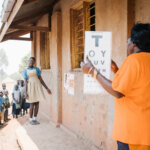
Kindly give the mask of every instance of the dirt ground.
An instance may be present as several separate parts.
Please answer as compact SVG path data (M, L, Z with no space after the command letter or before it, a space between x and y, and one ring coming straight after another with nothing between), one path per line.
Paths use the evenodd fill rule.
M12 119L11 120L4 124L5 125L1 128L0 129L0 150L21 150L17 142L17 138L16 136L15 129L19 127L20 125L20 124L17 120L10 117L8 117Z

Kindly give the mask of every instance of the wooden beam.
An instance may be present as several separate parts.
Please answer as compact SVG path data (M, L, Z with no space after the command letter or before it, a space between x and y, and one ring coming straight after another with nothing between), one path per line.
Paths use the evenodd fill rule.
M13 21L12 26L15 25L17 25L25 22L31 19L35 18L39 19L41 17L45 14L48 13L52 13L53 7L59 0L54 0L54 2L50 5L49 5L44 8L37 11L32 14L30 14L24 17L19 18Z
M130 37L131 31L132 28L135 23L135 0L128 0L127 3L127 39ZM127 57L129 55L127 50Z
M36 42L37 44L36 40L37 40L36 32L32 32L31 35L32 40L33 38L31 45L32 43L31 47L32 45L31 52L31 56L35 57L36 59L36 48L37 46Z
M30 33L29 31L17 31L10 33L6 34L2 41L3 42L10 39L10 38L17 37Z
M34 26L20 25L16 25L9 27L12 29L16 29L28 31L38 31L45 32L49 32L49 28L47 27Z
M17 40L28 41L32 41L32 38L19 37L13 37L8 40Z
M49 11L48 18L48 26L50 31L51 31L51 27L52 19L51 20L52 14L52 10L50 13Z
M4 36L8 38L14 36L16 37L24 35L30 33L29 31L19 31L21 30L10 33L9 33Z
M37 2L39 0L25 0L23 4L23 6L34 2Z
M127 35L128 37L126 38L129 38L131 33L131 29L135 23L135 0L128 0L127 3L128 4L127 7Z
M8 23L4 23L6 24L4 25L0 34L0 41L2 41L2 40L10 25L18 12L24 1L25 0L18 0L15 5L11 13L7 22Z
M34 18L38 18L44 15L45 14L50 12L51 10L52 12L52 6L50 6L52 5L48 6L43 9L36 12L32 14L30 14L26 16L16 20L12 23L12 26L17 25L19 24L27 21Z

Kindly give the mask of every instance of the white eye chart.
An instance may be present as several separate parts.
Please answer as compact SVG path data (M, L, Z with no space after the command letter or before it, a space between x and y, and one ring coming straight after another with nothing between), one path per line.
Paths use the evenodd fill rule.
M111 68L111 59L112 41L112 33L110 32L91 31L90 31L86 31L85 34L85 39L84 62L87 62L86 57L87 56L92 63L98 70L103 75L107 78L109 79L110 78ZM84 94L104 94L106 93L102 86L100 85L96 79L95 79L90 75L86 75L85 73L84 78Z

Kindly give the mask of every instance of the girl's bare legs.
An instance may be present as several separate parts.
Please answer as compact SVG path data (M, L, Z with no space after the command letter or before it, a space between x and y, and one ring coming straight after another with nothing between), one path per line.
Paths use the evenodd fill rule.
M38 112L39 108L39 102L36 102L35 104L34 113L34 117L37 117Z
M39 124L39 123L36 119L36 118L38 114L39 106L39 102L35 102L37 103L34 103L34 107L35 105L34 110L34 114L33 121L35 124Z
M38 113L39 107L39 102L35 102L37 103L31 103L30 106L30 124L35 125L40 123L36 120L36 118Z
M30 106L30 108L29 115L31 119L33 116L34 103L31 103Z

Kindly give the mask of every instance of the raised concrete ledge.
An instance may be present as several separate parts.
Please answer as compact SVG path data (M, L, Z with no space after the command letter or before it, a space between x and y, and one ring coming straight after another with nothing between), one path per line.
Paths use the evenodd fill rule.
M98 148L95 146L89 141L85 139L83 139L78 135L75 133L70 129L64 125L62 124L58 124L52 121L44 121L46 120L42 117L44 116L39 116L39 119L41 123L37 126L33 126L29 124L28 119L25 118L24 120L24 124L20 127L16 129L16 135L18 143L21 149L22 150L66 150L103 150L105 149Z
M21 150L40 150L38 148L32 140L28 135L26 131L23 127L19 127L16 131L16 134L19 146L21 147Z

